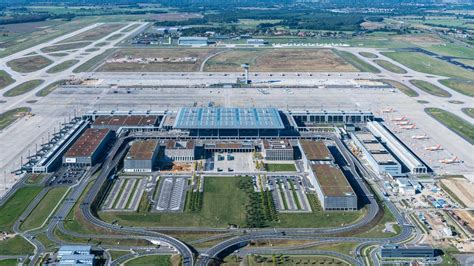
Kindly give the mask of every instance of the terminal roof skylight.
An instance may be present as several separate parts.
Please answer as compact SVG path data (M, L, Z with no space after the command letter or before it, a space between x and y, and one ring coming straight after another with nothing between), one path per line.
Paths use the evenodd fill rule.
M285 127L280 116L276 108L190 108L186 107L180 109L173 128L182 129L281 129Z

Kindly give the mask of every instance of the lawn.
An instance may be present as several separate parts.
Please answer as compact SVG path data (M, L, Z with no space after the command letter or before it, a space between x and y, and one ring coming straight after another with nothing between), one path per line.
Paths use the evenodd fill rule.
M5 112L0 114L0 130L1 130L7 127L13 123L18 119L21 118L21 114L24 113L29 112L32 110L30 108L24 107L19 107L21 108L16 108Z
M136 266L145 265L161 265L159 266L171 265L171 256L169 255L146 255L148 256L142 256L128 261L123 265L132 266L138 265Z
M337 54L343 58L349 63L351 64L358 69L363 72L380 73L380 70L369 63L367 63L364 61L360 59L355 55L349 52L345 51L334 50L336 54Z
M16 259L3 259L1 260L0 261L0 266L13 266L18 265L18 260Z
M91 44L91 42L76 42L74 43L60 44L58 45L48 46L41 49L42 52L47 53L62 51L71 50L85 47L86 46Z
M359 52L360 55L367 58L373 58L371 59L375 58L379 58L378 57L376 54L369 52Z
M440 83L458 92L471 97L474 97L474 80L456 79L445 79L440 81Z
M68 69L79 62L81 61L74 59L70 59L72 60L67 60L50 68L45 72L50 73L56 73L61 72L67 69Z
M45 80L35 79L37 80L32 80L22 83L7 91L2 95L5 97L13 97L21 95L30 91L36 88L41 85L44 81Z
M73 73L77 73L89 71L93 68L101 63L102 63L103 60L115 51L114 47L110 49L108 49L101 54L98 55L90 59L84 63L80 65L73 70Z
M419 96L418 92L401 83L397 81L384 79L382 81L398 89L405 94L410 97L415 97Z
M3 255L18 255L33 254L34 250L34 247L26 240L24 238L19 236L15 236L15 237L8 239L9 240L0 241L0 254Z
M67 187L57 187L50 190L38 204L31 213L25 220L21 225L20 229L25 231L36 228L41 226L46 219L52 212L67 190Z
M48 85L36 93L36 96L43 97L47 96L48 95L52 92L58 87L63 84L65 84L67 80L58 80Z
M452 95L448 92L433 84L422 80L410 80L409 82L413 85L422 90L432 95L440 97L451 97Z
M12 60L7 62L7 66L8 66L13 70L17 72L24 73L28 73L40 70L54 62L45 57L38 55L36 56L31 56L15 59Z
M107 221L112 221L117 219L121 225L148 226L182 226L197 227L201 226L208 227L226 227L230 224L235 224L241 226L245 224L246 211L245 206L248 201L248 197L245 191L237 188L239 180L245 179L245 177L206 177L204 182L203 205L201 210L196 212L172 213L163 214L149 213L144 214L130 213L122 213L100 212L100 217Z
M270 172L291 172L296 171L296 168L294 164L278 164L272 163L270 164L265 164L265 169Z
M470 143L474 145L474 125L467 121L454 114L439 108L425 108L425 112L426 112L431 116L448 128L463 138Z
M374 60L375 64L376 63L383 68L391 72L399 74L406 74L407 72L406 70L388 61L384 60Z
M8 74L8 73L3 70L0 70L0 90L6 87L14 82L16 81Z
M253 254L248 256L246 265L253 266L263 266L286 265L351 265L346 262L339 259L327 256L311 255L286 255L282 254L274 255L263 255ZM226 262L230 262L235 261L233 256L229 256L226 260ZM237 262L233 265L239 265Z
M474 72L470 71L435 58L416 52L385 52L384 55L416 71L417 71L429 74L451 77L469 79L474 79Z
M86 31L71 37L67 39L62 41L61 43L75 42L84 41L95 41L100 39L125 26L125 24L115 23L107 23L98 26Z
M0 231L10 231L12 226L18 218L27 207L29 203L33 200L42 189L41 187L33 186L19 188L4 205L0 207Z
M473 118L474 118L474 108L463 108L462 111L469 116Z
M383 204L384 205L380 207L382 207L384 211L383 216L377 224L361 233L354 234L353 236L356 237L382 238L395 236L396 235L400 232L400 228L398 225L394 225L394 229L396 229L397 233L385 232L384 231L386 223L393 223L397 224L395 218L388 208Z
M465 58L474 59L474 49L467 47L455 44L448 43L446 44L439 44L426 47L423 48L427 50L436 53L440 55Z

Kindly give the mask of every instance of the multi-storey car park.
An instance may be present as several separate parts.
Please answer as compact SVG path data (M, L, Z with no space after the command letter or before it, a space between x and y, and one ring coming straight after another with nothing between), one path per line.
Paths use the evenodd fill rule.
M159 142L156 140L150 139L148 140L138 140L133 142L129 151L126 156L124 160L124 172L152 172L155 167L159 149Z
M63 157L63 164L70 166L91 166L98 162L100 158L101 154L105 152L107 145L113 137L112 131L108 129L96 129L88 128L79 138L66 152Z

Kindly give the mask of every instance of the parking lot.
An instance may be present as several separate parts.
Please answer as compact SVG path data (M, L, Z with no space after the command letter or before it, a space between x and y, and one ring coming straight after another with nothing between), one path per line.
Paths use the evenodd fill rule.
M50 186L54 185L69 184L73 184L80 180L84 174L86 170L85 168L74 168L68 167L63 169L62 169L52 176L48 183Z
M154 210L160 212L178 212L182 211L184 207L185 193L184 193L187 186L188 177L162 177L159 186Z
M107 211L136 211L138 207L146 186L146 180L141 177L119 177L115 182L106 199L102 206L102 210Z
M257 193L263 189L272 191L273 198L276 209L280 212L311 212L312 210L306 195L306 188L302 176L282 176L277 175L273 176L260 176L254 177L254 188Z

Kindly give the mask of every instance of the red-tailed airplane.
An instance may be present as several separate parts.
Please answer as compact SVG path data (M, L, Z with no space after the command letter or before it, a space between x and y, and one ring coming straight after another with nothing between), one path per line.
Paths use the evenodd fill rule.
M385 108L387 109L382 109L382 113L390 113L394 111L393 108Z
M405 116L401 116L403 117L393 118L392 117L391 121L406 121L406 117Z
M422 140L424 139L428 139L430 138L426 135L416 135L412 136L412 139Z
M412 130L410 129L415 129L416 127L416 125L414 124L410 125L406 125L400 126L401 129Z
M435 145L437 146L426 147L425 150L432 151L442 150L441 145L439 144Z
M408 125L411 123L407 120L403 121L400 121L394 123L397 125Z
M461 162L459 161L457 156L453 157L455 158L450 159L446 159L440 160L440 163L447 164L451 164Z

